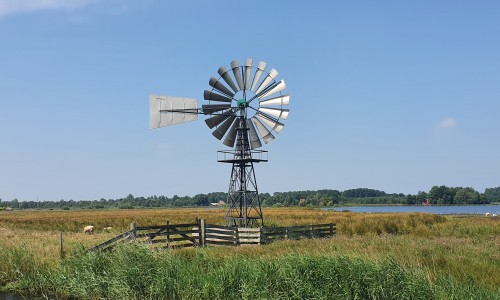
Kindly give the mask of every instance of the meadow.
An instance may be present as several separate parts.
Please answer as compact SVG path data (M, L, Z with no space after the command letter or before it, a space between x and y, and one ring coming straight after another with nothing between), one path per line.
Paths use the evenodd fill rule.
M188 223L199 217L215 224L222 223L223 209L157 209L123 210L43 211L22 211L0 212L0 289L63 298L90 299L225 299L234 298L251 299L396 299L500 299L500 221L480 216L443 216L427 214L370 214L328 211L302 208L270 208L263 210L267 226L282 226L327 223L337 223L337 236L332 239L319 239L275 242L267 245L238 247L215 247L156 252L140 245L124 246L111 253L88 253L86 249L127 230L131 221L140 226L164 224L167 220L173 223ZM65 259L59 257L59 231L63 232ZM90 224L97 228L93 235L83 234L83 227ZM103 227L113 227L112 232L105 232Z

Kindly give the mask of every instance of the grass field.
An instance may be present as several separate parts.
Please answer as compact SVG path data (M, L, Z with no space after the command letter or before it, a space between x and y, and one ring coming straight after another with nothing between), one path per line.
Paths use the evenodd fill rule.
M479 216L456 217L425 214L365 214L294 208L264 209L266 225L273 226L299 225L337 222L337 236L333 239L282 241L262 246L234 247L217 247L157 252L138 246L125 247L113 253L89 254L82 250L106 240L128 229L130 223L135 222L138 226L163 224L168 220L172 223L192 222L196 217L206 219L210 223L222 223L223 211L218 209L171 209L68 211L22 211L0 212L0 289L83 299L117 298L150 299L162 298L173 299L255 298L262 299L331 299L332 294L341 299L500 299L500 221ZM63 231L66 259L59 259L59 231ZM83 227L90 224L96 226L96 234L83 235ZM102 228L112 226L112 232L104 232ZM200 292L193 295L193 287Z

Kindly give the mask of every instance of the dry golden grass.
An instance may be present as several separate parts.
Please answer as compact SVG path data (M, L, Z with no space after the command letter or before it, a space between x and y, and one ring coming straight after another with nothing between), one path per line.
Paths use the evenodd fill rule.
M134 222L139 226L165 224L167 220L174 224L192 222L198 217L202 217L212 222L221 222L223 210L213 209L198 210L194 209L158 209L152 210L142 209L140 210L90 210L68 211L41 211L31 210L4 212L0 212L0 248L12 248L21 246L26 248L39 261L54 263L59 259L59 231L63 232L63 245L65 252L70 252L81 247L89 248L107 240L129 229L130 223ZM95 226L95 232L91 235L83 233L83 228L90 224ZM112 227L112 231L104 231L104 227Z
M210 222L220 222L222 219L223 211L218 209L149 209L119 210L88 210L66 211L40 211L30 210L6 212L0 212L0 225L11 228L22 229L40 230L44 231L51 230L61 230L67 232L81 232L86 225L94 225L98 232L107 227L112 227L116 231L126 231L132 221L141 226L164 224L167 220L173 223L193 222L196 217L205 218Z
M69 211L17 211L0 213L0 226L17 229L46 230L58 230L76 232L82 231L84 226L91 224L95 226L98 232L105 227L111 226L114 230L121 231L128 230L130 222L134 222L140 226L163 224L168 220L172 223L189 223L198 218L205 218L208 223L221 224L223 217L223 209L208 209L204 208L194 209L146 209L124 210L91 210ZM444 217L427 214L364 214L329 211L316 209L294 208L268 208L263 210L266 226L286 226L329 223L337 223L339 230L347 234L364 234L367 229L356 225L363 224L374 229L366 231L378 230L382 233L397 225L398 230L412 229L418 225L430 225L444 221ZM386 222L381 225L376 222ZM378 226L386 226L379 229Z

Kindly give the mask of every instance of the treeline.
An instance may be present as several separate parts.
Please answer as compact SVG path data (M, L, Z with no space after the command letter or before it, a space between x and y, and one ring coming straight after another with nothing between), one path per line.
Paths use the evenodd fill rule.
M355 204L392 204L415 205L427 204L448 205L459 204L457 205L484 204L500 201L500 187L486 189L485 193L480 193L469 187L457 187L435 186L428 192L420 191L415 195L398 193L388 194L382 191L372 189L362 188L352 189L341 192L334 190L302 191L279 193L275 193L265 201L266 206L325 206Z
M67 201L62 199L58 201L19 201L15 199L11 201L2 201L0 198L0 207L8 207L22 209L68 209L72 208L79 209L95 209L114 208L129 209L139 207L163 207L167 208L178 207L185 207L208 206L213 203L226 199L227 194L220 192L205 194L199 194L192 197L186 196L180 197L176 195L170 198L165 196L135 197L131 194L124 198L114 199L106 199L102 198L98 200L69 200Z
M307 206L316 207L355 204L398 204L411 205L430 204L447 205L460 204L464 205L471 204L486 204L500 201L500 187L486 189L482 194L470 187L457 187L435 186L428 192L420 191L416 195L390 194L378 190L365 188L350 189L342 192L336 190L326 189L314 191L301 191L277 192L273 194L265 193L260 194L263 206ZM126 198L112 199L87 200L33 201L19 201L15 198L11 201L0 201L0 209L12 208L17 209L94 209L117 208L125 209L138 208L153 208L194 207L205 207L220 201L226 201L227 193L219 192L205 194L199 194L191 197L187 196L180 197L176 195L170 198L165 196L135 197L130 194Z

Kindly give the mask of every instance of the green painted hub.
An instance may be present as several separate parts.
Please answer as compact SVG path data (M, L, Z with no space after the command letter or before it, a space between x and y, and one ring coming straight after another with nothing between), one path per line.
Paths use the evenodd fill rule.
M247 101L244 99L240 99L239 101L238 99L237 106L240 107L245 108L249 106Z

